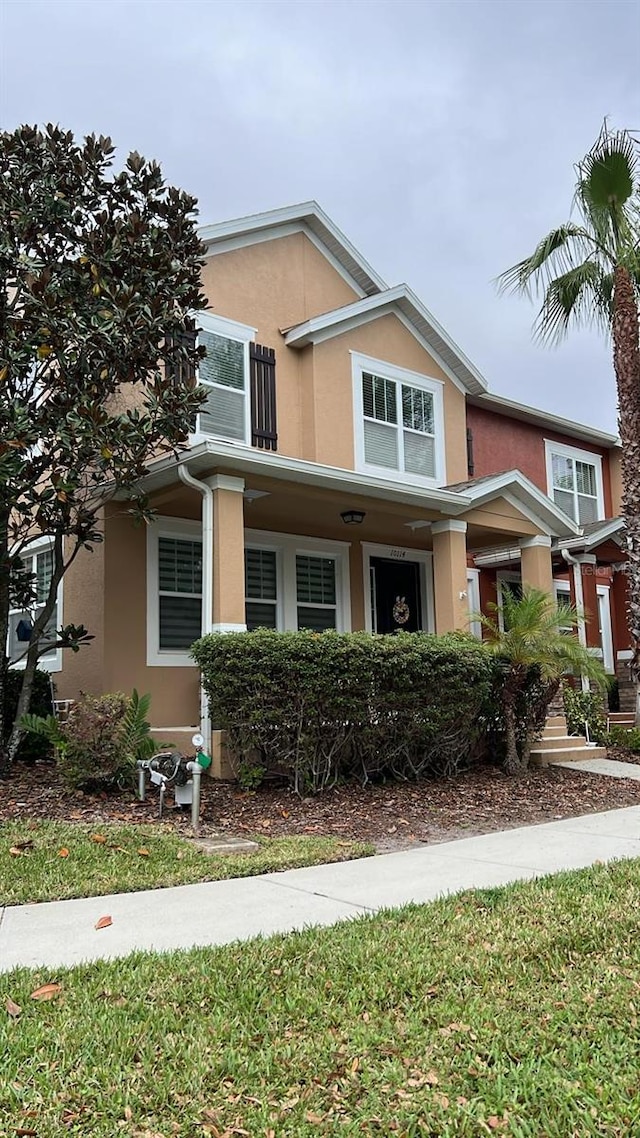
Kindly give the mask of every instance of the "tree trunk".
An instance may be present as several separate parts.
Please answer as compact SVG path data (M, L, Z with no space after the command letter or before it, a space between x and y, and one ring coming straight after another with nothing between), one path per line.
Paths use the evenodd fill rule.
M516 721L515 692L510 689L510 681L507 677L503 691L503 707L505 722L505 730L506 752L504 764L505 771L511 775L517 775L523 772L522 762L518 752L517 741Z
M636 716L639 723L640 703L639 687L640 679L640 355L638 310L632 281L628 269L617 265L614 276L614 307L612 325L614 352L614 366L617 383L619 430L622 445L621 466L623 489L622 512L626 529L628 560L627 619L631 638L632 658L629 665L632 678L636 685Z
M7 774L9 763L8 751L5 742L5 738L8 734L8 726L5 721L6 715L6 693L9 662L6 652L10 603L9 584L10 577L8 555L8 514L3 510L0 514L0 778Z

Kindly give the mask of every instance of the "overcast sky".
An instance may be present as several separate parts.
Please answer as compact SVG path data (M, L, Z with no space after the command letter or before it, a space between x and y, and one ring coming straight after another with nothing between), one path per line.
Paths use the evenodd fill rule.
M575 333L559 350L542 349L531 341L534 307L524 299L498 297L492 279L531 250L543 234L570 214L574 164L590 147L606 114L615 127L640 128L640 0L414 0L297 0L0 0L0 124L9 129L22 122L56 121L78 134L108 132L123 153L132 148L161 161L168 178L198 196L203 224L315 198L390 285L406 280L485 376L492 391L612 431L616 425L615 390L609 348L593 333Z

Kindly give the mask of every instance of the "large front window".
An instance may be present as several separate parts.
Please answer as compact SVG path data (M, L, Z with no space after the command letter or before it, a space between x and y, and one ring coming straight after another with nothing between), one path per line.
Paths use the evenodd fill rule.
M245 553L245 605L247 629L268 628L283 630L311 630L317 632L333 629L347 632L350 628L348 549L347 544L263 531L248 531Z
M381 362L354 356L354 371L356 418L356 447L358 467L364 471L380 472L388 476L394 473L408 475L410 480L417 483L442 483L444 479L444 457L442 415L442 386L439 382Z
M557 506L576 522L583 525L588 524L604 517L604 507L602 487L602 464L600 456L558 444L547 442L547 464L549 493Z

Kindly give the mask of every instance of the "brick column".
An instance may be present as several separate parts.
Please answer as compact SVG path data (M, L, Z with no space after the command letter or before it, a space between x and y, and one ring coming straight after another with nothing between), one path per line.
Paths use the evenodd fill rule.
M522 585L537 588L553 597L553 576L551 556L551 538L545 534L532 537L520 539Z
M206 480L213 491L213 585L212 632L244 631L246 627L245 602L243 479L226 475L218 474Z
M466 539L467 523L457 519L449 519L431 524L433 539L434 602L436 632L440 634L455 630L469 630L469 615L467 591L467 562Z

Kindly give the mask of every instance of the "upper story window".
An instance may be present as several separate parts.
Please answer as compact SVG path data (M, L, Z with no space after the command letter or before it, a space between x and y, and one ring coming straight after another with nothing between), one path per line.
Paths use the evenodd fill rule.
M254 342L255 330L244 325L223 318L200 314L197 321L198 344L205 348L206 355L199 362L198 380L207 390L206 401L198 417L197 433L276 451L277 447L275 374L275 351Z
M545 440L548 492L557 506L576 522L584 525L605 517L601 456L593 453Z
M442 383L384 362L375 360L353 353L353 364L356 454L356 465L361 471L384 474L387 478L395 473L416 484L442 484L445 480L444 429Z
M41 612L48 598L53 572L53 552L49 541L45 540L33 545L20 556L27 572L33 575L35 597L34 604L27 610L11 609L9 616L9 626L7 652L11 665L24 668L33 623ZM53 610L48 621L40 646L46 647L48 641L55 644L57 627L61 624L62 612L62 585L60 585ZM41 655L38 660L38 665L49 671L59 670L62 665L61 650L52 648Z

